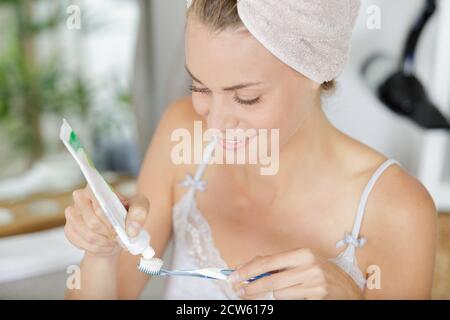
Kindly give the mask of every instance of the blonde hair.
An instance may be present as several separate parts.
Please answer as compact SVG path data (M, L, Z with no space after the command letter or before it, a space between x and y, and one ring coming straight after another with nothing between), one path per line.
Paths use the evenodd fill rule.
M214 31L222 31L226 29L234 29L242 26L243 24L239 16L237 9L237 0L192 0L190 6L187 11L187 16L193 14L203 23ZM335 79L321 83L321 88L322 92L330 93L334 91L336 86Z

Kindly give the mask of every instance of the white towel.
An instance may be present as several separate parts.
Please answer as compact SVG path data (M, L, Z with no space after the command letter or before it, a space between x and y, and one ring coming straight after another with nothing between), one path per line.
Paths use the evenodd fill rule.
M360 6L360 0L238 0L237 9L243 23L252 35L276 57L297 71L318 83L329 81L335 78L342 72L348 59L351 35ZM187 5L190 5L191 1L187 1Z

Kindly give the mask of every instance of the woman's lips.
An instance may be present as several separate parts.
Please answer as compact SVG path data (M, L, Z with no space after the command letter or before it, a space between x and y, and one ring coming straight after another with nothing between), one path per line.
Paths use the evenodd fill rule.
M250 137L245 137L244 139L240 140L220 139L219 140L220 143L223 148L229 150L236 150L245 147L249 143L251 139L252 139L257 135Z

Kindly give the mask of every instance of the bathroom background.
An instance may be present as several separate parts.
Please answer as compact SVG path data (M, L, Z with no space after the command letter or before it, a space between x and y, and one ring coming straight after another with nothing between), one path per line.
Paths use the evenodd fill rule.
M67 267L80 261L82 253L68 242L63 236L64 208L71 200L71 191L85 184L78 168L59 140L58 133L62 117L67 118L89 150L95 150L94 161L113 185L125 195L133 194L140 162L163 109L171 101L188 94L189 78L184 70L183 36L185 1L143 0L0 0L0 299L63 299L68 274ZM347 69L338 79L338 91L325 101L327 115L338 128L400 162L429 188L439 208L439 242L433 299L450 299L450 171L448 131L425 130L407 118L393 113L375 96L372 86L373 76L363 77L360 71L364 62L375 53L382 53L383 57L377 70L386 70L385 77L399 59L407 33L424 4L424 0L363 0L352 44L352 53ZM432 99L450 119L450 64L439 65L450 53L450 45L442 40L450 38L450 26L441 21L450 19L450 0L440 0L438 13L431 19L420 39L417 55L417 71ZM152 279L141 299L160 298L164 286L163 279ZM376 8L380 9L381 29L372 29L367 26ZM165 258L170 261L170 247Z

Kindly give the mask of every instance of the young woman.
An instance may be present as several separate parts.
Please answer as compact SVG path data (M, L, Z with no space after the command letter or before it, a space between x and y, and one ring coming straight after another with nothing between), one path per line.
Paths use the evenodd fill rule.
M281 1L192 0L187 12L186 39L186 68L192 79L192 95L170 105L161 120L148 151L138 181L138 195L124 202L128 209L127 224L129 235L136 235L140 227L149 230L157 256L162 256L170 239L174 241L173 268L223 267L236 269L229 282L179 277L169 278L165 298L206 299L391 299L430 299L434 264L436 229L436 208L426 189L397 163L336 129L327 119L321 107L321 94L334 86L334 79L344 67L352 29L360 3L356 0L324 1L291 0ZM137 298L150 278L135 269L139 258L122 251L114 240L114 234L88 188L74 192L74 205L66 209L66 236L74 245L87 251L81 265L82 277L81 289L67 291L67 298ZM171 159L171 151L174 145L170 138L173 131L181 127L192 131L195 120L202 121L204 128L214 128L223 131L241 129L279 129L279 171L274 175L260 175L260 165L175 165ZM238 145L231 141L220 141L226 152L235 152ZM250 283L243 280L270 271L271 275ZM240 148L248 148L248 144L239 143Z

